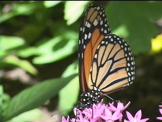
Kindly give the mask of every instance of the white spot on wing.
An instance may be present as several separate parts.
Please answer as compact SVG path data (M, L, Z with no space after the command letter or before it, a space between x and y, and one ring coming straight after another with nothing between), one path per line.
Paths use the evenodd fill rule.
M95 27L98 23L97 19L96 18L93 23Z
M91 33L89 32L88 37L90 40L91 34Z
M97 54L95 54L94 58L97 58Z
M104 24L103 23L102 19L100 22L100 25Z
M91 26L91 25L88 21L87 23L87 27L90 28Z
M87 38L87 34L85 34L84 37L85 41Z

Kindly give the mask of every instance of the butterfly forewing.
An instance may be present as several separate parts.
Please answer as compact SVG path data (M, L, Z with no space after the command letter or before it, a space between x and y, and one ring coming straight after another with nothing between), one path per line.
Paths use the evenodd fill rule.
M83 18L80 29L79 42L79 61L80 83L82 87L82 92L84 92L88 89L87 82L89 80L90 70L95 53L97 48L100 43L105 37L106 34L110 34L111 32L109 27L107 23L107 19L105 14L104 7L102 6L97 6L91 5L84 11Z

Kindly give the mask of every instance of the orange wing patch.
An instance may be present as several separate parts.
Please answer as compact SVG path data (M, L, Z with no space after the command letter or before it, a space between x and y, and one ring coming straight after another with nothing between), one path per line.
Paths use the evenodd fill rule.
M99 31L99 29L96 29L93 33L93 35L90 41L90 43L88 43L84 52L84 66L85 72L86 82L87 80L89 85L89 81L90 82L91 82L90 85L92 82L90 81L89 80L89 78L90 70L94 56L94 55L96 51L97 47L102 40L103 40L104 36L105 35L101 35Z

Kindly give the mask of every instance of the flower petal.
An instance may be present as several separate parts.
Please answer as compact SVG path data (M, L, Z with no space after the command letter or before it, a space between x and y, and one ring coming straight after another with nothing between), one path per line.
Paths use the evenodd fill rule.
M161 120L162 120L162 117L156 117L156 119Z
M142 116L142 111L140 110L136 113L134 118L137 118L135 119L140 120Z
M162 115L162 109L159 109L160 114Z
M127 117L130 121L134 119L132 115L127 111L126 112Z
M144 118L146 119L143 119L139 122L145 122L149 120L149 118Z
M69 122L69 117L68 115L67 119L64 117L62 117L62 122Z

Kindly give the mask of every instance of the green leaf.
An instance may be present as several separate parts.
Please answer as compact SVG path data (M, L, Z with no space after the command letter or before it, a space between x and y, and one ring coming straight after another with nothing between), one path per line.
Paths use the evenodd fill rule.
M0 102L0 106L1 104L0 109L1 111L5 110L8 105L9 104L11 99L9 95L3 92L3 88L0 84L0 89L1 87L0 92L0 99L1 97Z
M70 81L77 75L75 74L76 75L72 75L66 78L62 78L47 80L43 82L38 84L38 85L30 87L30 88L24 90L17 95L13 97L13 98L7 108L2 112L3 118L4 121L8 120L22 113L23 112L27 111L40 106L41 105L48 99L49 99L57 94L60 90L61 89Z
M65 70L62 75L62 77L66 77L72 74L78 73L78 61L76 61L74 62L68 66Z
M35 69L33 65L32 67L32 65L29 61L25 60L21 60L15 56L14 55L10 55L8 56L4 58L3 57L2 63L7 64L11 64L19 67L23 69L29 73L35 75L39 72L37 70L36 67Z
M84 9L85 9L85 4L86 6L89 2L90 4L90 1L66 1L65 6L64 12L65 16L64 14L64 19L67 20L67 25L70 25L74 23L82 14Z
M21 114L6 122L30 122L38 119L42 117L43 116L42 112L38 109L35 109L28 111Z
M0 85L0 99L1 97L0 102L0 108L1 112L3 108L2 104L3 106L2 102L3 104L3 87L4 86ZM2 119L0 114L0 122L1 120L2 122L1 118Z
M0 98L2 98L3 92L3 87L4 86L0 85ZM2 104L2 99L0 99L0 105L3 105ZM2 110L3 109L1 109L1 110ZM1 108L1 106L0 107Z
M7 36L1 35L1 50L4 51L13 49L24 45L25 44L25 40L22 38L14 36Z
M55 6L63 1L45 1L43 2L45 7L48 8Z
M64 111L64 112L61 113L65 116L66 116L70 110L66 111L63 110L71 109L69 108L73 109L74 105L75 105L78 98L79 90L79 80L78 82L79 78L77 77L75 77L72 81L67 84L59 93L59 107L61 111Z
M133 1L120 1L122 2L116 1L111 1L106 8L106 13L108 17L108 22L110 26L114 33L124 38L130 45L134 54L145 53L149 52L151 47L151 43L150 42L151 38L155 37L156 34L158 29L156 27L151 21L152 20L156 20L160 19L161 15L162 7L162 2L155 2L139 1L141 2ZM123 32L120 31L122 30Z
M79 83L78 79L79 81L78 77L75 77L72 81L67 84L59 93L59 107L61 111L65 111L61 113L65 116L66 116L70 110L66 111L67 109L72 108L73 108L73 107L76 102L78 98L79 90ZM70 74L74 74L78 73L78 67L77 69L78 63L76 61L74 62L68 66L64 72L63 71L62 77L66 77L70 75Z
M44 42L44 44L42 44L39 46L38 47L38 51L40 55L34 58L33 61L34 64L44 64L54 62L62 59L68 56L76 51L77 44L76 40L75 40L72 38L67 40L68 36L65 41L65 35L63 35L61 36L59 36ZM74 34L73 32L69 32L71 33L67 33L70 35ZM75 36L76 38L76 35Z
M39 52L36 51L38 51L36 47L26 47L28 48L24 48L20 50L19 49L17 54L21 57L25 58L29 57L33 55L35 55Z

